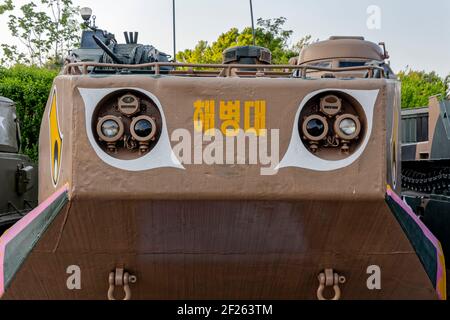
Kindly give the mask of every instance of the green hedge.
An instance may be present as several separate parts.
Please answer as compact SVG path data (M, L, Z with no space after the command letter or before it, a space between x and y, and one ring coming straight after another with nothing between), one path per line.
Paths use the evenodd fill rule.
M0 95L16 101L18 117L21 125L22 139L22 151L34 161L38 161L38 146L40 127L44 111L51 88L53 80L57 75L58 71L20 65L17 65L8 69L4 68L0 68Z

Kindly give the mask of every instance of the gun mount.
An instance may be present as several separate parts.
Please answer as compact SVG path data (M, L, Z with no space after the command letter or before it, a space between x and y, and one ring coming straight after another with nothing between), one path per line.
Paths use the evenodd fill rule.
M82 33L81 44L79 48L72 50L66 61L69 63L78 62L88 62L108 64L135 65L150 63L165 62L169 62L171 56L158 50L154 46L139 44L138 42L139 32L124 32L125 43L118 43L115 35L105 30L99 29L95 24L95 16L92 16L92 11L88 8L81 9L82 16L85 21L84 25L85 29ZM109 68L94 68L91 72L107 72Z

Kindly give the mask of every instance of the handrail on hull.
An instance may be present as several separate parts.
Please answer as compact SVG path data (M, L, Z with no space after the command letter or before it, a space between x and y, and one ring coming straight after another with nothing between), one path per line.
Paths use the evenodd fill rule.
M270 76L291 77L294 70L300 71L299 77L306 78L308 71L336 73L344 72L363 71L368 71L368 78L373 78L376 70L380 71L382 79L387 77L385 71L382 67L372 65L341 68L329 68L307 65L289 65L235 64L198 64L186 63L160 62L141 64L115 64L88 62L78 62L74 63L68 63L64 66L63 75L85 75L89 74L89 68L101 68L121 70L134 69L151 69L153 75L161 75L161 67L170 67L174 69L163 73L170 75L186 75L209 76L227 77L234 76L240 76L261 77ZM211 71L201 70L193 71L197 68L208 69L219 69L216 71ZM179 68L190 68L187 70L176 70ZM244 70L251 69L252 71Z

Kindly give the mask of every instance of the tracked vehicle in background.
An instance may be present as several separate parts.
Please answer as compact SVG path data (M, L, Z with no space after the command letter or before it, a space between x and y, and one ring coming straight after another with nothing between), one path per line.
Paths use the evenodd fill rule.
M446 256L450 255L450 122L449 118L450 112L450 100L438 95L430 98L428 108L415 109L403 111L403 121L402 172L402 181L403 195L406 201L421 218L427 226L441 241Z
M0 190L0 235L22 218L30 211L37 206L38 198L38 184L37 182L38 174L36 165L31 162L31 160L20 152L20 142L21 140L19 122L17 118L15 105L13 101L4 97L0 97L0 175L1 179Z
M85 53L78 51L55 80L42 125L40 145L40 206L12 229L0 242L0 291L4 299L157 299L318 299L445 299L445 261L439 242L399 198L401 183L399 130L400 116L400 84L386 67L387 56L381 47L362 39L343 37L312 45L303 52L299 65L270 65L266 50L236 48L226 52L224 64L198 65L157 61L141 64L123 60L107 63L85 58ZM368 290L367 279L374 266L382 269L383 290ZM326 57L359 62L356 66L315 65ZM81 271L81 287L67 288L68 275ZM108 57L117 51L92 38ZM134 56L128 52L119 56Z
M403 173L402 180L404 190L425 195L430 194L450 196L450 122L449 118L450 110L450 101L439 96L435 96L430 98L429 108L404 111L404 130L405 142L402 148L403 162Z

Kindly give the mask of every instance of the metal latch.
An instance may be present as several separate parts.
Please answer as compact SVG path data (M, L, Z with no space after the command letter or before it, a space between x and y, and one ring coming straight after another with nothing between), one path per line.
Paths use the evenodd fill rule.
M23 195L33 187L32 182L32 176L34 171L34 167L32 166L25 166L24 164L20 164L17 168L16 175L16 191L18 195Z
M341 276L332 269L327 269L323 272L318 275L319 283L319 287L317 291L317 296L318 300L341 300L341 292L340 285L345 284L346 280L345 276ZM334 297L331 299L326 299L324 296L324 292L327 288L333 288L334 292Z
M115 272L111 272L109 275L109 281L108 300L116 300L114 293L116 287L122 287L126 296L121 300L131 300L131 293L130 284L133 284L137 282L137 276L131 275L122 268L116 268Z

